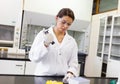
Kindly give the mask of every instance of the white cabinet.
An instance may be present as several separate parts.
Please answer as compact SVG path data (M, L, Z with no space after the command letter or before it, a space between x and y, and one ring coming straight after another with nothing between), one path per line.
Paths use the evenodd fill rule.
M21 26L22 16L22 10L23 4L23 0L10 0L12 1L4 0L0 0L0 7L1 5L0 10L0 47L19 47L19 41L20 39L19 40Z
M35 70L36 66L36 63L31 62L27 61L26 62L25 75L34 75Z
M112 76L117 77L118 77L119 74L117 73L120 73L120 67L118 67L120 64L120 15L114 15L112 19L113 19L112 22L112 28L111 37L110 46L109 53L108 62L107 69L106 74L107 72L106 76L109 77L114 77Z
M120 72L120 67L118 67L120 64L120 15L115 15L115 14L113 15L108 15L100 18L99 31L97 48L96 55L95 64L96 62L98 66L96 67L97 71L96 72L98 73L97 76L108 77L117 77L119 72Z
M118 77L120 72L120 66L119 68L120 64L120 61L110 60L112 59L110 59L107 65L107 72L106 77Z
M0 24L9 25L13 25L14 27L18 18L21 14L19 13L21 13L23 0L14 0L10 1L6 0L0 0L0 7L1 5L0 10Z
M97 49L97 54L98 58L102 59L100 60L101 68L100 66L101 70L100 68L101 71L100 76L106 76L106 72L107 68L108 60L110 54L109 50L110 51L111 38L111 34L113 33L111 33L113 28L112 26L112 22L113 18L112 20L113 17L111 16L107 16L109 17L104 17L100 19L100 23L99 36L98 44Z
M13 61L9 60L0 60L0 74L13 74L20 75L24 75L24 69L25 61L17 61L11 60Z
M118 53L119 51L119 35L120 37L119 33L118 35L114 35L113 32L118 32L114 34L116 34L120 32L119 29L120 27L119 27L114 24L119 23L119 19L115 20L115 19L117 12L118 11L110 11L112 12L108 12L94 15L93 14L92 19L91 32L90 37L89 52L87 57L86 58L85 71L85 75L87 76L91 76L100 77L101 75L103 76L112 77L110 76L115 77L119 74L116 73L120 72L120 68L117 66L120 65L119 55L120 56ZM89 67L92 66L92 68ZM118 46L115 46L116 45ZM112 56L113 55L115 56Z

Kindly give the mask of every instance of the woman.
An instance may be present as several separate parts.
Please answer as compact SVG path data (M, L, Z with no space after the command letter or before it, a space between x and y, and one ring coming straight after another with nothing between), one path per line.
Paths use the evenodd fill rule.
M65 75L64 79L67 79L71 77L78 76L78 60L77 56L78 50L77 45L75 39L70 36L67 32L67 31L75 19L74 14L72 10L68 8L64 8L60 10L56 16L56 25L49 28L50 29L40 31L36 37L31 48L30 53L29 51L29 56L30 60L35 62L37 63L36 72L35 70L35 75L43 76L45 75L49 76L54 75Z

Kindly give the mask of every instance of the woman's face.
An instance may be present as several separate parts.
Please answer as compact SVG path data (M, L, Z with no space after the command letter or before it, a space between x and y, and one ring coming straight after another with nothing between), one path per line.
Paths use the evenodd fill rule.
M63 32L65 32L71 25L73 21L73 19L71 17L67 16L63 16L62 18L56 17L56 24L58 31Z

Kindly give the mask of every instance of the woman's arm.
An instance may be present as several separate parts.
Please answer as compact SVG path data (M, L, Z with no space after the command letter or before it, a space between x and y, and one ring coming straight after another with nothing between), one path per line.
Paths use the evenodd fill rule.
M47 54L48 50L45 46L44 43L44 35L43 31L42 32L41 30L35 38L30 50L29 54L29 58L31 61L38 62L39 61Z
M78 48L76 42L75 44L71 52L72 52L71 59L70 57L69 63L69 67L68 72L71 72L74 76L78 76L79 75L78 71L79 73L78 69L79 71L78 66Z

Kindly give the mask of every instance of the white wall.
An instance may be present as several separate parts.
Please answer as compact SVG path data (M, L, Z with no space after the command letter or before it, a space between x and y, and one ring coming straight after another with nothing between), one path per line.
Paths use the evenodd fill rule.
M92 10L91 12L92 6L92 1L94 0L25 0L25 2L24 9L27 10L31 11L31 10L35 12L38 12L47 14L56 15L56 14L61 8L66 7L70 8L74 11L76 18L81 20L81 19L86 21L90 21L91 19L91 14Z

